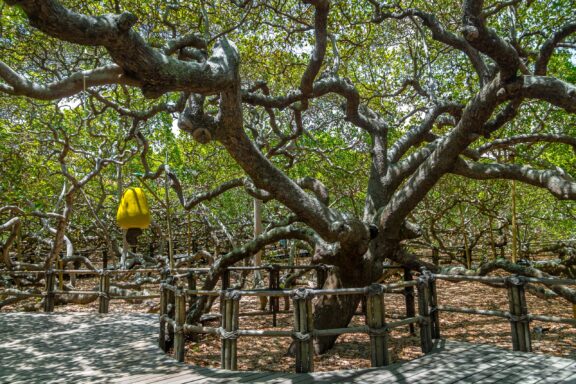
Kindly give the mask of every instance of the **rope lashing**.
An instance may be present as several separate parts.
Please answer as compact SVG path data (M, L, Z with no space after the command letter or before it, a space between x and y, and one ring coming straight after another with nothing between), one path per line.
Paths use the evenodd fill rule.
M510 322L524 322L526 323L531 321L531 319L529 315L520 315L520 316L509 313L506 316Z
M425 278L430 282L435 281L436 278L434 274L429 270L425 267L422 267L421 270L421 275L426 277Z
M293 332L291 336L294 341L305 342L303 341L308 341L311 339L312 335L309 333Z
M314 295L314 291L310 289L306 288L298 288L294 290L293 289L291 296L293 300L304 300L312 298Z
M385 290L383 286L382 285L377 283L374 283L369 286L365 288L365 293L369 296L374 296L383 294Z
M229 288L223 293L224 299L229 300L240 300L241 296L241 291L231 288Z
M506 285L509 286L521 286L525 285L526 282L523 276L516 275L512 275L514 276L511 276L506 279Z
M224 327L220 327L216 329L221 339L228 340L234 340L238 338L239 336L238 331L228 331L223 328Z
M389 328L386 326L379 328L368 328L368 329L367 333L371 336L385 336L389 332Z

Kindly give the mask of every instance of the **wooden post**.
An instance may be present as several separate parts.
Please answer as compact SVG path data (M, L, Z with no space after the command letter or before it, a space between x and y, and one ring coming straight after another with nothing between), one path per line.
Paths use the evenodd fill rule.
M224 272L222 274L222 290L226 290L230 288L230 272L227 267Z
M108 271L104 270L100 273L99 296L99 313L103 314L108 313L109 309L109 301L110 277Z
M429 282L428 284L429 277L424 269L418 280L418 300L419 304L418 308L420 317L421 317L420 327L421 349L424 354L431 352L433 347L430 315L429 306Z
M296 373L307 373L313 371L313 339L311 334L313 330L313 321L311 297L311 291L304 288L299 288L293 292L294 324L294 331L293 335L296 347L296 360L295 369Z
M432 261L435 266L437 266L440 264L439 257L439 250L437 247L433 247L432 250Z
M166 340L166 322L165 317L167 314L167 307L168 303L167 296L167 291L164 287L164 283L161 283L160 288L160 300L159 333L159 347L165 352L168 350Z
M237 370L237 331L239 327L239 303L241 296L240 291L229 289L221 296L222 310L222 325L220 329L221 345L221 368L231 370Z
M269 275L269 290L280 290L280 269L278 265L271 265L268 267ZM277 327L277 313L279 310L279 297L269 297L269 308L272 313L272 323L273 327Z
M316 286L317 289L322 289L326 281L327 277L327 269L328 269L327 265L321 264L316 267L316 273L317 277Z
M177 361L182 362L184 361L185 353L184 327L186 319L186 294L179 289L175 295L175 318L176 326L174 332L175 332L174 339L174 345L175 357Z
M493 219L491 215L489 215L489 222L490 232L489 230L490 238L490 243L493 259L494 261L498 259L496 249L494 236L493 231Z
M511 221L512 233L512 263L516 263L518 259L518 231L517 224L516 201L516 184L515 180L511 180L511 206L512 214ZM512 157L512 163L514 160Z
M54 312L54 301L55 297L54 292L54 272L50 269L45 272L45 284L46 294L44 302L44 312Z
M107 269L108 265L108 253L107 249L104 249L102 252L102 269L105 270Z
M188 290L196 290L197 285L196 282L196 276L194 272L193 271L189 271L187 275L187 286ZM197 295L190 295L189 300L189 311L192 311L193 307L196 303L197 299Z
M59 273L59 279L58 277L59 285L59 290L62 291L64 290L64 276L63 271L65 266L63 261L62 260L60 255L58 255L57 260L58 269L60 270Z
M464 243L465 260L467 269L471 269L472 267L472 258L471 251L469 247L469 243L465 226L464 212L461 204L458 205L459 209L462 229L461 232L463 237Z
M367 303L367 310L366 321L369 328L371 355L371 367L379 367L389 365L391 360L388 348L387 327L386 329L384 295L381 284L372 284L369 288L366 301Z
M437 292L436 281L434 275L430 274L428 283L429 285L428 289L429 297L429 312L431 316L431 335L433 339L441 339L440 326L438 306Z
M175 319L175 295L173 291L169 289L166 289L167 293L167 308L166 313L169 318ZM172 347L174 342L175 332L174 326L169 323L167 325L168 330L167 333L166 350L168 350ZM173 279L170 278L166 280L168 284L174 284Z
M529 320L524 288L525 282L521 276L514 275L507 279L508 291L508 296L510 312L510 319L513 350L518 351L531 352L531 338L529 326Z
M404 288L405 303L406 309L406 317L410 318L411 317L415 317L416 313L414 293L414 286ZM404 267L404 281L408 282L413 280L412 274L410 269ZM410 335L415 335L415 328L414 324L409 324L409 329Z

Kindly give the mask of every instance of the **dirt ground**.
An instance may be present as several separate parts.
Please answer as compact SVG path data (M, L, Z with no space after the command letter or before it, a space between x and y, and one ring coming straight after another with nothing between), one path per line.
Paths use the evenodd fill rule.
M440 313L440 325L442 337L447 339L496 345L511 350L510 326L507 320L491 317L452 313ZM243 370L258 370L294 372L294 358L286 353L292 338L260 338L243 336L238 339L238 369ZM439 305L444 305L495 310L508 310L506 290L494 288L477 283L453 283L437 281ZM315 357L315 371L327 371L370 367L370 353L369 336L360 334L342 335L332 350L323 355ZM530 325L532 333L532 346L534 352L576 359L576 327L564 324L533 321ZM186 346L186 362L195 366L220 367L220 340L215 336L205 335L197 342L188 342ZM417 327L415 336L409 336L408 325L390 331L390 348L393 361L406 361L421 356ZM573 316L571 304L562 299L540 299L528 293L527 299L529 313L569 318ZM240 329L292 329L292 314L279 314L277 328L272 328L272 316L241 316ZM158 308L158 299L129 303L122 301L113 301L110 305L110 313L153 312ZM396 294L385 294L387 321L395 321L405 315L404 296ZM57 306L56 312L98 312L98 300L89 304ZM241 312L257 311L259 306L256 298L244 296L241 300ZM1 311L15 311L30 310L34 301L28 300L17 305L4 307ZM77 289L93 289L97 283L95 279L84 279L79 282ZM352 325L364 325L364 318L356 315ZM148 294L158 293L150 286ZM218 313L217 302L212 311ZM218 327L218 322L209 325ZM285 308L281 299L281 309Z
M511 349L510 323L506 320L491 317L452 313L440 313L441 335L446 339L497 345L503 348ZM238 342L238 369L243 370L257 370L294 372L294 358L285 353L291 342L291 338L273 338L239 337ZM508 310L506 290L490 287L476 283L451 283L439 280L437 287L439 304L482 309L494 309ZM369 336L360 334L342 335L333 349L324 355L315 357L315 371L327 371L370 367L370 353ZM535 322L531 323L533 352L548 354L576 359L576 328L571 325ZM207 335L197 343L188 343L186 347L186 363L211 367L220 367L220 343L217 336ZM393 361L406 361L421 356L418 328L416 328L416 336L410 336L408 326L392 330L390 334L390 349ZM544 300L527 294L529 312L567 318L572 318L571 304L562 299L554 299ZM390 322L405 314L404 297L396 294L386 294L386 313ZM261 317L240 317L240 329L271 329L271 316ZM293 317L289 314L278 315L278 329L291 329ZM254 298L243 297L241 301L242 311L257 310L259 306ZM353 325L364 325L364 317L356 316L353 321ZM541 327L543 332L535 332L536 327Z

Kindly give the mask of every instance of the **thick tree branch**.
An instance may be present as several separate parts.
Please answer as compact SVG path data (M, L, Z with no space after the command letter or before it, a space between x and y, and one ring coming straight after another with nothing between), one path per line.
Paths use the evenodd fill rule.
M444 28L434 15L417 9L407 9L397 13L383 13L381 8L378 4L373 21L379 23L386 19L392 18L395 19L402 19L410 17L418 17L422 22L432 33L432 37L436 40L461 51L467 55L480 79L481 86L489 81L490 75L489 71L478 51L463 38L452 33ZM370 1L374 4L376 1Z
M545 76L547 73L547 69L549 61L556 47L567 37L571 34L576 32L576 21L565 25L561 28L549 39L543 44L540 50L539 56L535 64L534 75Z
M329 0L304 0L304 2L312 4L315 8L314 22L315 44L309 63L301 79L300 89L305 98L312 94L313 87L313 83L320 70L324 60L327 44L328 35L327 30L329 7Z
M408 179L402 188L397 191L380 213L380 226L388 238L397 238L403 221L441 177L451 169L455 160L477 137L499 103L497 92L500 86L500 79L498 76L480 90L475 97L470 100L463 112L460 120L455 128L448 134L442 138L433 152L417 169L415 173Z
M124 75L139 83L145 96L154 98L171 91L185 91L206 94L213 94L229 87L234 80L232 67L237 65L236 49L224 38L214 47L212 55L208 60L202 63L178 60L148 45L138 33L131 29L138 21L133 14L126 12L118 15L89 16L76 13L66 8L58 0L7 0L8 5L18 5L27 15L32 25L48 35L64 41L87 46L102 46L106 48L114 62L124 70Z
M463 5L462 32L466 40L474 47L488 56L496 62L500 70L502 79L507 80L513 78L521 64L518 53L512 45L503 39L492 29L486 26L482 13L484 0L464 0Z
M522 97L542 100L546 101L571 113L576 113L576 86L553 77L541 76L523 76L519 81L510 85L513 89L510 91L513 95L517 90Z
M454 115L460 114L463 107L462 105L451 103L443 103L432 108L426 115L420 125L413 127L405 134L393 144L389 152L389 161L393 163L397 162L409 149L423 141L426 133L428 133L432 128L437 118L444 113L450 113Z
M482 154L497 148L504 148L518 144L535 143L542 142L567 144L572 146L576 153L576 137L566 135L550 134L527 134L523 135L519 135L501 139L495 140L489 143L482 145L476 150Z
M329 205L329 195L328 190L324 184L320 181L314 178L307 176L309 177L299 178L296 182L301 188L311 190L320 202L327 206Z
M2 91L9 94L19 96L25 96L36 99L45 100L56 100L72 96L79 93L86 88L105 85L116 84L124 84L136 86L140 86L141 83L125 76L123 69L116 65L110 65L90 70L78 72L65 79L44 85L37 84L27 79L23 76L17 73L0 60L0 77L8 84L3 84Z
M559 199L568 199L572 200L576 199L576 181L569 176L554 170L538 170L524 165L506 164L498 164L496 163L488 164L466 161L459 159L455 163L451 172L463 176L474 179L482 180L495 179L506 179L517 180L522 182L549 190L553 195Z

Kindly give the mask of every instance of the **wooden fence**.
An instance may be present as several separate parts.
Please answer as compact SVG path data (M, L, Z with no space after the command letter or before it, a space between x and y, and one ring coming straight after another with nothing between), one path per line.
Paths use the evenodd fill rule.
M57 296L74 295L97 295L99 302L99 313L108 313L110 300L139 300L160 298L160 294L144 295L116 295L110 293L110 279L111 275L117 275L139 273L157 273L160 271L155 269L117 270L95 270L52 269L40 271L7 271L6 273L13 276L19 275L23 276L30 275L44 275L44 291L36 293L21 292L9 289L0 292L1 295L16 297L35 297L44 299L44 312L54 312L55 300ZM60 287L58 290L55 279L56 275L78 275L99 276L99 281L98 290L64 290Z
M237 339L241 336L270 337L290 337L295 341L296 359L296 372L313 372L313 349L312 342L314 337L359 333L367 333L371 338L371 361L373 366L389 365L391 360L388 348L388 331L394 328L419 323L420 327L421 348L426 354L432 350L434 333L439 326L433 322L438 320L432 316L428 299L431 289L428 275L423 275L419 279L392 284L375 284L362 288L332 289L316 289L300 288L292 290L274 289L243 290L229 289L217 291L195 290L186 289L183 285L162 283L161 289L160 325L159 346L167 352L173 340L175 357L180 361L184 361L184 340L186 334L217 334L221 340L221 366L225 369L237 370ZM280 298L285 297L291 298L294 318L293 330L269 330L239 329L240 307L241 296ZM326 295L362 295L366 301L366 325L362 326L332 329L313 329L312 298ZM220 297L222 320L219 328L186 324L186 300L195 300L199 296ZM384 297L385 293L404 294L406 288L418 287L419 307L418 315L387 323Z
M167 352L173 343L175 358L179 361L184 361L184 347L185 335L200 334L211 334L219 336L221 341L221 368L237 370L237 339L242 336L263 337L291 337L295 343L296 373L313 372L313 337L363 333L370 335L370 360L373 367L385 366L391 362L388 346L389 330L408 325L419 324L420 343L423 353L429 353L433 348L433 340L441 337L440 316L441 312L454 312L506 318L510 322L513 351L531 351L530 321L534 320L576 325L576 319L537 315L528 313L524 288L526 283L539 283L547 286L562 285L576 285L576 280L533 278L519 276L501 277L483 277L439 275L423 271L417 279L393 284L373 284L363 288L272 290L268 289L248 290L225 289L220 291L190 290L177 283L161 285L161 296L159 346ZM457 281L476 281L508 289L509 311L501 311L443 306L438 304L436 280ZM266 296L274 298L290 297L293 303L293 330L269 330L239 329L241 296ZM361 326L333 329L313 329L312 298L325 295L361 295L366 299L365 326ZM198 296L220 297L222 319L219 327L186 324L186 301L196 300ZM392 322L387 322L386 316L385 293L403 293L406 288L418 289L418 314Z
M159 345L166 352L173 346L176 359L184 361L184 340L186 334L217 334L221 340L221 362L224 369L237 370L237 339L242 336L265 337L292 337L296 347L296 372L313 372L313 337L364 333L370 336L370 358L372 366L384 366L391 362L388 346L389 330L409 325L410 333L414 333L414 325L418 323L421 349L425 354L433 349L433 340L441 337L440 318L441 313L464 313L508 319L510 323L513 349L520 351L531 351L530 322L535 320L576 325L576 319L562 318L529 313L525 295L525 284L542 284L548 287L576 286L576 280L548 278L534 278L521 276L489 277L432 274L424 269L415 280L409 270L404 270L404 281L390 284L373 284L363 288L322 289L329 269L325 265L297 266L266 265L258 267L231 267L224 271L221 290L201 290L196 288L197 276L209 272L208 268L177 269L173 271L153 269L117 270L74 270L14 271L6 272L12 275L43 274L45 279L45 291L35 293L27 293L9 289L2 291L1 295L44 298L44 311L53 312L56 296L75 294L98 295L100 313L107 313L111 300L160 298L159 335ZM457 282L464 281L481 282L507 291L508 311L445 306L438 303L436 280ZM366 325L333 329L313 329L312 298L327 295L362 295L363 309L361 313L365 318ZM110 279L112 275L137 273L157 273L161 275L160 294L127 296L110 294ZM210 298L220 298L220 327L186 324L187 302L191 307L201 295ZM269 330L239 329L239 320L241 316L271 315L275 327L277 313L293 313L293 330ZM253 271L258 269L269 272L269 284L267 289L243 290L231 288L231 272ZM59 274L70 274L99 276L98 291L56 289L55 278ZM316 288L282 289L280 283L280 270L299 270L316 271ZM405 298L407 316L397 321L387 322L385 294L402 294ZM241 296L268 297L270 305L268 311L240 313L240 300ZM289 298L292 303L292 310L279 311L279 298ZM417 288L417 313L414 292Z

